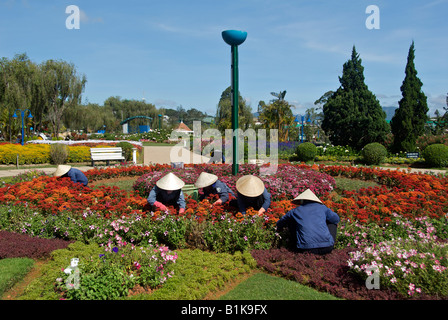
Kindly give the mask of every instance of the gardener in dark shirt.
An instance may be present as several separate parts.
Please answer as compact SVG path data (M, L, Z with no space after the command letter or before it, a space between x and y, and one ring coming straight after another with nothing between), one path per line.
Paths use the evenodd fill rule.
M156 186L150 191L147 201L151 206L158 208L163 211L166 211L168 206L173 206L179 209L179 214L185 213L186 203L182 189L185 183L173 173L169 173L163 177L156 182Z
M222 204L226 203L230 199L230 195L236 198L233 192L224 182L220 181L216 175L210 173L202 172L195 183L196 188L203 188L203 193L199 199L202 200L211 194L215 194L219 196L219 199L214 202L213 205Z
M293 250L301 253L308 252L321 255L329 253L333 250L336 239L337 225L340 220L339 216L334 212L323 204L317 196L310 190L309 188L291 201L295 204L300 204L297 208L291 210L282 217L277 223L277 229L280 231L287 226L290 232L290 238L292 242Z
M246 209L251 207L256 210L258 210L258 215L262 215L269 207L271 203L271 194L267 190L264 185L263 181L259 178L255 176L251 175L246 175L239 178L236 183L237 195L237 201L239 210L242 214L246 214Z
M80 183L87 187L88 183L88 180L84 173L80 170L72 167L68 165L58 165L58 166L53 176L65 178L63 177L68 177L75 183Z

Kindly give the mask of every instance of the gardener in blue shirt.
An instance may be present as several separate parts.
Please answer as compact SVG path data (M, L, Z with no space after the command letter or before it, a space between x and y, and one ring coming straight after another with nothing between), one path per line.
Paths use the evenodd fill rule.
M58 165L58 166L54 174L55 177L62 177L60 178L68 177L75 183L80 183L87 187L88 183L88 180L84 173L80 170L72 167L68 165Z
M186 203L182 189L185 183L173 173L169 173L163 177L156 182L156 186L150 191L147 201L150 205L158 208L163 211L167 211L167 206L173 206L179 209L179 214L185 213Z
M280 231L287 226L290 232L293 250L301 253L308 252L321 255L329 253L333 250L336 239L337 225L340 220L339 216L334 212L323 204L317 196L308 188L291 202L300 205L296 208L291 210L282 217L277 223L277 229Z
M245 175L238 179L235 186L237 190L237 202L239 210L243 215L246 214L246 209L250 207L258 211L258 215L262 215L269 207L271 203L271 194L267 190L264 185L263 181L259 178L255 176L251 175Z
M235 199L236 198L233 192L224 182L220 181L216 175L206 172L202 172L195 183L195 187L199 188L203 188L203 194L199 198L199 200L203 200L211 194L218 195L219 199L214 202L213 205L222 204L227 203L232 195Z

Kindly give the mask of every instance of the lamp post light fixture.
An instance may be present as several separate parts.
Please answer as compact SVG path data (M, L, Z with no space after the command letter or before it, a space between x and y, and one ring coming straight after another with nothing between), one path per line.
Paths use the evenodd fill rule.
M238 138L236 134L238 131L239 126L238 121L238 113L239 109L238 104L239 100L238 77L238 45L242 44L246 40L247 32L235 30L227 30L222 32L222 38L227 44L231 46L231 79L232 101L232 119L233 141L233 156L232 171L233 175L237 175L238 171Z
M33 118L30 110L28 109L23 110L19 109L16 109L12 117L14 118L18 118L17 114L15 113L20 110L22 122L22 133L21 144L23 147L24 143L24 122L25 112L28 111L29 113L28 118L31 119Z
M301 119L301 143L303 143L304 128L304 124L305 118L302 114ZM309 123L311 122L311 121L310 117L308 116L307 120L305 121Z

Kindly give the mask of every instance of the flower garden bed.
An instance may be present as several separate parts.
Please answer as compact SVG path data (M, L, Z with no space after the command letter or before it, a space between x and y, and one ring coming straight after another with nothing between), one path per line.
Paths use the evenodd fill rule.
M90 181L121 177L135 177L134 191L127 192L115 187L98 186L94 188L75 186L68 180L44 176L0 188L0 202L3 206L0 217L0 229L49 238L53 237L99 244L108 250L151 245L155 248L167 246L172 250L197 248L217 252L251 251L260 267L347 299L364 299L447 298L443 286L436 287L435 283L445 284L447 280L447 251L443 240L447 239L448 177L362 167L290 165L279 165L277 175L262 177L272 196L272 207L260 218L251 210L243 217L236 209L224 205L211 208L209 198L199 203L187 197L187 209L182 216L171 207L169 212L151 211L146 207L146 197L156 180L168 171L174 171L187 183L193 183L202 170L207 169L217 175L233 189L237 177L231 176L231 167L227 165L187 165L184 170L177 170L165 165L94 169L86 173ZM276 233L275 222L292 207L290 200L306 188L310 188L341 217L337 246L331 255L320 257L293 254L283 248L286 244L283 235ZM357 191L344 191L338 194L334 191L336 176L375 181L381 185L377 187L362 188ZM367 290L364 282L371 273L371 266L380 268L381 290ZM239 175L258 174L258 166L242 164ZM426 245L416 246L424 240ZM376 251L376 247L383 248L381 252ZM332 272L316 272L327 269ZM333 270L325 265L334 265ZM335 259L340 262L329 263ZM397 262L402 265L393 267Z

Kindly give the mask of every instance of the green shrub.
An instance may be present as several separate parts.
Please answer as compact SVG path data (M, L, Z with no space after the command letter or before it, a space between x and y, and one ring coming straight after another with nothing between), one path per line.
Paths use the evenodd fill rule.
M68 158L69 151L68 146L63 144L56 143L50 145L50 158L52 163L58 165L66 163L66 162Z
M134 148L132 144L128 142L120 142L116 144L116 147L121 147L124 153L124 154L126 161L131 161L132 159L133 152L133 148Z
M317 149L316 147L313 143L309 142L304 142L306 143L299 144L297 147L296 152L298 161L301 161L306 162L311 161L315 159L317 153Z
M448 165L448 146L443 144L433 144L426 147L423 152L423 158L424 158L427 165L431 167L447 167Z
M90 147L86 146L69 146L69 151L68 162L72 163L85 162L89 162L91 158L90 153Z
M365 163L369 165L377 165L383 163L387 155L387 150L382 144L374 142L375 143L370 143L366 145L363 149L361 153L362 158Z

